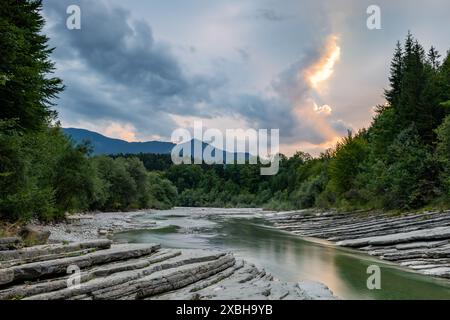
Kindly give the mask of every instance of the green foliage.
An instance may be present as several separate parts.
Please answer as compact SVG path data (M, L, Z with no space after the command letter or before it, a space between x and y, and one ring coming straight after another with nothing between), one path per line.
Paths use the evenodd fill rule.
M83 209L87 209L94 190L95 185L93 179L95 172L86 156L86 148L83 146L72 147L71 145L67 145L64 151L61 155L56 163L56 167L53 173L53 184L55 187L55 200L57 205L61 211L67 211L72 208Z
M336 145L335 155L329 164L330 186L337 194L341 194L349 190L352 190L355 186L354 181L356 176L361 170L361 165L364 161L366 157L368 148L367 147L367 142L361 134L355 137L354 138L351 133Z
M149 199L147 205L147 207L162 209L168 209L173 206L177 199L178 193L176 188L169 180L164 178L158 173L153 172L148 174L149 192Z
M38 216L45 218L50 218L57 214L55 206L54 189L51 183L51 175L56 166L56 161L54 160L55 151L62 147L60 144L65 138L60 136L57 128L50 128L46 130L38 133L21 134L14 132L0 132L0 215L10 219L27 218Z
M141 161L137 158L131 157L126 158L122 157L114 158L103 156L91 159L97 175L94 180L93 197L91 204L90 209L107 210L125 210L145 208L150 208L165 209L173 206L177 195L177 190L169 180L165 179L159 174L155 172L148 172Z
M45 21L40 14L42 7L41 1L31 0L18 1L14 0L3 0L0 9L0 101L1 108L0 113L0 119L16 119L18 128L22 130L38 130L56 115L50 108L52 104L51 100L63 89L61 79L49 77L54 68L53 64L49 59L52 49L48 48L46 36L41 33Z
M429 148L423 144L414 126L412 126L399 134L394 142L389 149L389 160L385 169L384 175L385 191L384 199L386 208L391 209L397 208L404 209L417 208L429 202L435 195L435 191L436 187L435 182L436 170L433 158Z
M450 116L447 116L443 122L436 130L438 141L436 152L436 160L441 168L439 177L442 184L442 187L446 197L450 200Z

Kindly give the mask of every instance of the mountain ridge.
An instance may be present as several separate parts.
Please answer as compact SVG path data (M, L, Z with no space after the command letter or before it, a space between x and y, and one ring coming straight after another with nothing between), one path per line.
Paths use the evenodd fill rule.
M71 138L77 145L83 141L90 141L93 148L93 155L110 154L129 154L144 153L165 154L169 154L175 145L175 144L171 142L158 141L130 142L115 138L111 138L90 130L77 128L62 128L63 133Z
M79 144L85 141L89 141L93 149L92 155L107 155L130 154L148 153L153 154L171 154L172 149L177 145L171 142L159 141L131 142L115 138L111 138L96 132L85 129L77 128L62 128L63 133L71 139L75 144ZM217 152L223 152L223 160L230 159L237 159L238 153L234 153L214 148L213 155ZM189 144L194 155L194 146L196 141L202 145L202 151L210 144L199 140L193 139L182 144ZM250 156L246 152L243 157L248 160Z

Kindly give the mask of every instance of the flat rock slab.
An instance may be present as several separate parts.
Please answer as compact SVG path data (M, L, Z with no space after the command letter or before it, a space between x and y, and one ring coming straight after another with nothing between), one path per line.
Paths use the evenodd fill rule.
M419 242L415 242L403 244L396 245L394 249L401 250L405 250L423 248L433 248L437 247L442 246L449 243L450 241L446 239L447 240L437 241Z
M16 244L20 242L21 240L20 238L16 237L7 237L3 238L0 238L0 244Z
M424 271L424 274L441 277L446 278L450 278L450 267L433 267Z
M67 273L67 268L70 266L75 266L81 269L94 265L103 264L109 262L134 258L152 253L159 249L160 245L150 244L127 244L125 245L116 245L108 249L102 250L84 255L80 256L31 263L12 267L4 269L0 269L0 285L2 285L22 280L32 280L51 275L55 275Z
M450 227L438 227L432 229L418 230L409 232L392 234L388 235L379 236L363 238L351 240L346 240L337 242L337 245L347 247L361 247L369 245L379 246L382 245L391 245L395 244L412 242L417 241L429 240L450 239Z
M81 250L90 248L101 249L109 249L113 241L101 239L97 240L79 242L58 244L42 245L24 248L16 250L0 251L0 267L2 261L26 259L31 259L37 257L48 255L57 254Z
M0 238L0 250L9 250L14 249L21 244L21 239L17 237L8 237L4 238Z

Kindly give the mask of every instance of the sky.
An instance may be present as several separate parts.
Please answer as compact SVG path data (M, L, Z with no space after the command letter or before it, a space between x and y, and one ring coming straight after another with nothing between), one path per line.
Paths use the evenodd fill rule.
M52 57L56 67L55 74L63 79L66 89L60 96L56 106L62 126L82 128L129 141L170 140L172 132L179 128L192 128L195 121L202 120L204 128L229 129L279 129L281 152L290 155L297 151L304 151L316 155L331 147L350 130L355 131L370 124L375 106L384 103L383 91L388 85L389 65L397 39L403 41L409 30L428 49L432 44L444 55L449 48L450 2L446 0L370 0L342 0L338 1L304 0L159 0L44 0L45 33L50 37L50 46L55 47ZM81 9L80 29L71 30L66 27L67 7L76 4ZM366 10L371 4L380 7L381 29L368 29L366 22L370 15Z

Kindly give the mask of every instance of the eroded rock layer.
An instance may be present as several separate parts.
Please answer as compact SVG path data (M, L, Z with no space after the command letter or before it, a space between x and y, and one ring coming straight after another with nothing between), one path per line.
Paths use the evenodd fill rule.
M397 263L427 275L445 278L450 278L450 211L442 212L428 212L417 214L408 214L397 216L378 213L315 213L308 211L302 211L274 215L271 219L277 228L305 237L313 237L335 242L340 246L359 249L379 258Z
M93 300L102 299L335 299L329 289L320 284L307 282L293 283L279 282L263 270L259 270L255 266L239 260L229 253L207 250L193 250L161 249L159 245L151 244L113 244L108 240L95 240L86 242L44 245L27 248L0 251L0 300L13 299L40 300L73 299Z

